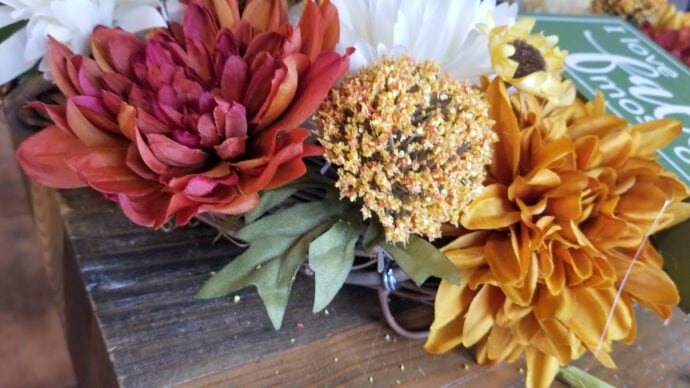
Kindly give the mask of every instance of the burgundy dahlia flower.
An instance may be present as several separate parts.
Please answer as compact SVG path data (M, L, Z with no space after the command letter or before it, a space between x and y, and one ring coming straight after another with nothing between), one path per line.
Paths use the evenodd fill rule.
M311 132L299 126L320 104L331 87L349 68L349 53L342 56L332 51L339 34L337 11L327 0L318 5L309 1L297 28L287 23L285 0L250 0L241 14L236 0L189 0L183 24L151 31L146 42L123 30L97 26L92 35L93 58L73 54L68 48L51 39L49 47L49 61L55 82L67 99L63 105L32 104L47 112L55 123L26 140L17 151L17 159L28 175L46 185L61 188L91 186L119 204L130 219L141 225L158 227L174 216L177 224L183 224L201 211L240 215L257 205L259 190L281 186L306 172L302 157L321 154L321 148L304 142Z
M688 66L690 66L690 27L686 27L675 29L670 29L666 30L660 29L648 23L646 23L640 27L642 31L659 45Z

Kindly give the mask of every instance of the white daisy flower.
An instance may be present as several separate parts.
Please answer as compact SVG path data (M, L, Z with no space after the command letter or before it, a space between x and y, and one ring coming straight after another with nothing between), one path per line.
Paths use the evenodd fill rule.
M487 36L476 28L477 24L485 23L492 15L495 25L509 25L515 22L518 7L516 3L510 5L505 3L497 6L495 0L446 0L428 1L406 0L331 0L340 13L341 31L340 40L337 49L342 52L348 47L355 47L356 51L351 57L350 71L354 73L360 68L377 61L383 56L394 57L403 53L414 58L418 61L426 60L436 62L455 79L476 81L479 76L491 73L492 69Z
M73 52L84 54L89 53L89 39L94 26L101 25L112 27L117 26L134 33L150 28L166 26L166 22L159 10L163 7L161 1L155 0L4 0L0 6L0 28L22 20L28 20L28 24L0 44L0 56L3 60L3 65L0 69L0 84L6 83L30 68L40 59L39 70L47 73L48 67L46 58L48 35L50 35L70 48ZM179 0L169 1L168 7L179 8Z
M586 14L591 12L591 0L527 0L520 3L520 9L526 11L552 13L569 14Z

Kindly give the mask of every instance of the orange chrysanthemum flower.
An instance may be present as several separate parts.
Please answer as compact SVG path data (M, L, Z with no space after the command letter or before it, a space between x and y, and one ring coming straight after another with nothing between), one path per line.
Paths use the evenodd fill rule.
M499 137L485 190L470 206L461 219L463 227L458 238L442 249L463 274L460 287L443 280L436 296L435 318L426 347L430 352L441 353L459 345L475 346L477 361L484 364L516 360L524 351L528 363L527 386L549 386L559 368L588 350L607 367L615 366L609 354L612 341L632 342L636 334L633 302L653 310L661 319L668 319L679 298L675 284L662 270L662 258L646 239L648 234L676 222L677 207L688 207L681 200L689 195L688 189L656 161L655 152L679 134L680 124L673 120L662 120L629 126L625 120L605 113L603 97L587 104L577 100L571 105L545 111L545 101L520 91L509 98L502 81L494 80L487 88L491 117L496 123L494 128ZM630 267L628 281L622 281Z

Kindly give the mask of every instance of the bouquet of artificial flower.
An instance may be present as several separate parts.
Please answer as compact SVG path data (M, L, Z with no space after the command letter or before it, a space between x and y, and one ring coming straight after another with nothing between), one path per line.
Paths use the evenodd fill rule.
M55 35L49 38L47 64L66 102L54 105L35 102L30 105L47 113L54 123L23 142L16 155L27 174L43 184L61 188L90 186L118 204L132 222L156 228L202 219L247 248L201 288L200 297L222 296L249 285L255 286L275 327L279 329L294 277L300 269L315 276L314 311L323 310L346 282L357 283L362 271L372 267L385 297L407 279L422 287L429 277L441 279L435 290L435 316L425 348L439 354L460 345L475 348L478 362L491 363L527 356L529 386L548 386L559 369L588 350L606 366L614 366L609 354L613 340L631 342L635 335L634 303L640 303L666 320L679 298L675 285L661 269L662 258L648 241L649 234L678 222L687 211L688 188L656 161L655 153L682 130L678 121L662 120L633 125L605 112L603 98L587 103L576 98L573 84L561 76L566 53L557 48L557 37L532 33L533 19L516 20L517 6L486 1L323 0L302 2L289 9L285 0L249 0L241 8L236 0L183 0L184 16L139 36L120 28L97 26L90 35L91 55L78 54Z

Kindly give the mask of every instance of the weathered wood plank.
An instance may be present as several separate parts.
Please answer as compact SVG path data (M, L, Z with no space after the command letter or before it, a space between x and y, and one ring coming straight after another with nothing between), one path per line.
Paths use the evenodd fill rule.
M399 382L429 385L490 384L494 386L522 385L524 377L524 362L487 367L474 364L470 351L458 350L442 356L428 355L422 347L422 341L399 338L381 322L375 292L347 286L328 309L328 313L311 314L313 291L311 279L297 278L282 330L274 331L254 290L240 291L238 303L231 297L209 300L195 300L194 294L211 273L224 265L234 253L234 247L226 241L212 242L216 232L207 226L187 227L164 233L132 225L112 204L90 190L59 191L60 206L73 255L73 263L94 311L91 321L98 324L90 335L102 339L104 362L109 363L119 384L134 387L182 384L188 386L257 384L266 385L284 383L324 385L355 384L393 385ZM687 384L690 371L690 326L679 309L667 328L648 312L639 312L639 340L632 346L616 345L615 356L620 368L611 372L585 358L577 363L614 384L636 386L640 383L680 385ZM429 319L428 309L403 305L401 309L412 324ZM106 370L108 366L90 365L95 371Z

